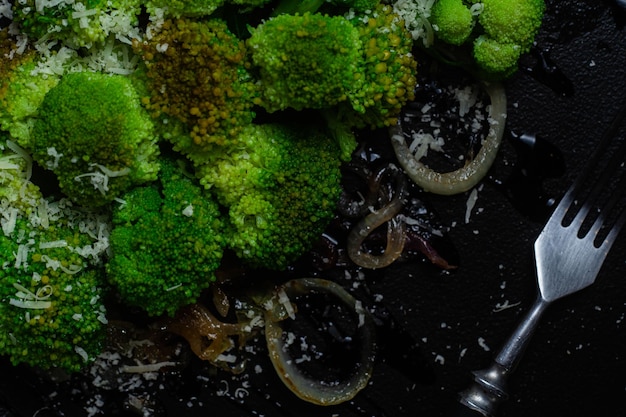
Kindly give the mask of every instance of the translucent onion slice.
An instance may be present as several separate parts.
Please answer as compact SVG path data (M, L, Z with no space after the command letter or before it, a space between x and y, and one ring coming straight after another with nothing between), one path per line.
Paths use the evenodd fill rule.
M355 264L365 268L374 269L388 266L401 256L404 248L406 237L404 221L397 216L403 208L408 191L408 182L399 168L394 165L389 165L376 176L376 190L381 188L380 182L385 174L390 175L395 184L393 195L390 201L379 209L372 211L356 224L347 237L347 254ZM387 244L382 254L375 255L362 250L362 246L369 234L387 222Z
M391 126L389 131L393 148L399 163L407 174L415 183L426 191L438 194L447 195L457 194L469 190L481 181L492 165L497 154L504 132L507 109L505 89L501 83L485 83L484 87L490 98L491 102L489 113L490 129L476 157L463 167L454 171L443 173L432 170L416 159L409 149L404 135L399 125Z
M272 304L272 309L267 311L265 316L265 334L270 357L277 374L286 386L301 399L319 405L325 406L338 404L350 400L366 386L372 374L375 351L375 327L372 317L362 306L361 302L357 300L339 285L331 281L315 278L302 278L289 281L281 287L280 292L284 294L280 301L277 296ZM358 330L362 348L360 354L360 364L354 374L343 380L330 385L308 377L297 365L297 361L290 356L283 340L283 331L278 318L289 320L282 311L286 308L285 303L290 303L299 295L313 293L326 293L334 296L352 310L357 317L359 325ZM289 306L289 310L297 311L297 306Z

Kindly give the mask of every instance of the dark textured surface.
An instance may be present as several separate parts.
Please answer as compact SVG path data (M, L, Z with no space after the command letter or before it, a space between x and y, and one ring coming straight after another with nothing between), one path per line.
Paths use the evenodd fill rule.
M216 378L203 364L145 386L164 412L156 415L277 416L430 416L447 416L454 407L457 393L468 385L471 371L485 367L536 296L532 244L542 227L543 210L528 211L530 196L558 199L584 163L603 130L626 97L626 34L623 27L626 14L608 1L548 1L548 16L538 40L537 56L527 58L526 67L534 69L538 56L549 59L562 74L548 81L536 71L522 71L507 83L509 106L508 129L518 134L534 134L555 146L566 167L562 173L553 159L545 164L556 167L552 177L531 185L532 192L513 200L510 192L521 192L515 176L521 164L529 164L507 140L492 171L482 187L469 224L464 222L467 194L454 197L428 197L444 223L451 226L450 235L459 252L460 268L450 274L413 264L399 264L386 269L370 286L372 292L383 295L382 301L397 321L419 345L414 351L414 367L405 366L391 348L403 339L390 335L391 349L383 352L370 385L354 401L339 407L321 408L300 402L281 386L263 355L257 355L266 372L243 379L229 379L228 391L219 397L214 393L225 389L223 374ZM594 285L551 306L510 384L511 399L501 407L501 417L554 416L626 415L626 239L626 233L620 237ZM57 387L20 368L0 364L0 416L21 417L59 415L86 415L82 403L90 392L89 381L77 388L83 393L74 396L63 386ZM106 415L134 415L117 405ZM516 306L497 312L493 309L506 302ZM241 386L247 387L241 401L234 391ZM11 412L1 410L4 403Z

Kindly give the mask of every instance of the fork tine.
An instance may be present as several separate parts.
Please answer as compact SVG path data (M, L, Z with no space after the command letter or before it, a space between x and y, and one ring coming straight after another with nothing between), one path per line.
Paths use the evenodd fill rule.
M576 222L575 226L579 227L587 216L591 207L584 202L594 201L603 188L609 181L612 175L619 165L624 162L624 155L626 152L626 147L623 138L618 150L612 157L609 167L602 168L601 174L599 180L595 184L588 195L579 201L582 192L589 187L588 180L592 178L594 170L598 168L614 140L617 140L618 133L626 117L626 101L614 117L602 136L591 157L586 164L569 189L563 197L555 210L552 217L560 220L563 226L567 226ZM568 218L571 219L568 223ZM576 209L580 211L575 212Z
M622 140L618 150L613 154L608 164L602 168L602 172L600 177L595 183L584 201L579 203L583 205L572 223L579 227L579 237L583 237L588 235L592 235L597 247L602 243L602 238L596 238L602 228L611 227L609 219L616 217L609 216L617 204L622 201L622 197L626 188L626 179L624 176L624 156L626 153L626 141ZM584 222L591 223L594 215L598 215L595 219L587 232L581 228ZM623 211L623 203L618 209ZM606 195L606 199L602 202L603 195ZM617 178L619 180L617 184L614 183ZM596 211L591 212L592 208Z
M607 245L607 251L616 239L617 236L626 222L626 210L623 206L621 213L619 217L613 226L604 240L603 245Z
M622 143L618 152L614 154L607 166L603 168L600 177L595 182L592 188L584 201L578 202L582 205L581 209L576 218L582 222L582 219L586 218L590 210L594 206L592 204L605 189L610 179L612 179L621 166L623 166L623 158L626 148Z

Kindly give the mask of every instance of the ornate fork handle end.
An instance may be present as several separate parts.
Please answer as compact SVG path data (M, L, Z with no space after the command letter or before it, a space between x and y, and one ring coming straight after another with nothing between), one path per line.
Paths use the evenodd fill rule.
M474 381L472 385L460 394L459 402L470 409L475 411L487 417L492 417L496 415L496 411L500 403L508 400L508 395L506 391L508 372L503 366L495 362L493 362L490 368L473 372L474 377Z
M510 374L515 370L539 323L540 319L550 302L539 296L501 349L489 368L473 372L474 380L471 386L460 394L459 402L468 408L488 417L494 417L499 404L508 399L507 388L507 380Z

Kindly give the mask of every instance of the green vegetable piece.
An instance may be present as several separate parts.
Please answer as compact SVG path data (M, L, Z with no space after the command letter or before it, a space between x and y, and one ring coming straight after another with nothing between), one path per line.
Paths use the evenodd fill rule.
M349 101L353 111L349 112L342 107L340 117L349 125L359 128L380 128L395 124L404 104L413 99L416 82L416 71L417 63L412 52L413 44L404 22L389 5L381 5L368 13L356 15L349 20L359 32L359 38L363 46L362 57L358 60L360 85L355 83L349 95Z
M436 28L436 35L439 40L454 45L461 45L467 41L472 32L475 22L474 16L463 0L438 0L434 5L431 11L431 22Z
M473 54L475 61L479 68L483 72L482 77L488 79L504 79L516 72L519 59L522 54L529 52L541 24L545 8L544 0L486 0L482 2L483 9L479 16L478 20L485 34L478 37L473 44L474 49Z
M528 52L540 27L543 17L545 9L545 5L544 0L485 0L481 2L484 8L479 17L479 23L483 28L486 35L503 44L516 44L520 46L522 54Z
M13 58L0 60L0 129L8 131L13 139L23 147L29 147L31 131L39 107L46 93L57 84L59 78L53 75L31 75L37 64L36 55L33 51L28 50L20 54L16 53L18 48L15 42L9 35L7 29L0 31L0 56Z
M297 110L326 108L347 100L347 94L359 87L358 63L361 59L361 43L358 30L343 17L306 13L302 15L282 15L269 19L252 30L252 34L247 43L254 64L259 70L262 106L271 112L292 108Z
M107 288L103 272L103 260L108 232L108 218L104 213L73 209L70 201L45 199L39 189L28 179L31 161L27 154L14 143L2 141L0 145L0 202L3 218L0 234L0 355L6 355L13 364L22 363L44 369L58 368L72 372L81 369L100 353L106 333L106 311L103 300Z
M480 36L474 42L473 54L476 61L480 63L482 69L492 76L496 73L500 78L505 78L513 74L517 69L517 64L521 54L521 47L516 44L504 44L485 36Z
M216 195L221 204L228 208L229 220L228 245L247 265L281 271L312 247L333 217L337 202L341 192L340 181L341 151L336 141L328 134L312 126L301 125L293 126L274 124L248 126L240 135L240 143L223 156L212 160L198 169L202 183Z
M196 181L175 161L164 159L157 183L135 188L123 196L124 203L115 209L113 219L114 227L110 237L111 255L107 268L108 278L119 294L124 303L140 307L153 316L165 314L172 316L180 307L195 302L200 295L215 279L215 272L220 264L224 247L223 228L219 207Z
M112 201L134 185L155 179L158 171L156 138L154 134L152 120L141 104L131 82L127 77L88 72L79 72L65 75L57 86L46 94L39 109L39 116L34 124L32 132L32 147L33 157L39 164L55 173L62 191L75 202L90 207L102 206Z
M61 42L71 48L91 47L97 44L102 44L110 35L131 37L136 31L141 2L137 0L92 0L74 1L64 0L52 2L46 2L34 0L20 0L12 3L13 20L18 24L21 31L34 40L45 38L47 42L54 40Z
M250 123L255 115L252 108L256 95L254 83L247 69L248 63L244 43L230 32L225 22L216 18L200 22L189 19L165 20L163 26L149 41L138 45L136 50L141 56L145 64L145 81L149 96L142 99L153 118L174 119L186 125L190 135L171 137L175 150L190 155L224 145L239 133L241 126Z

